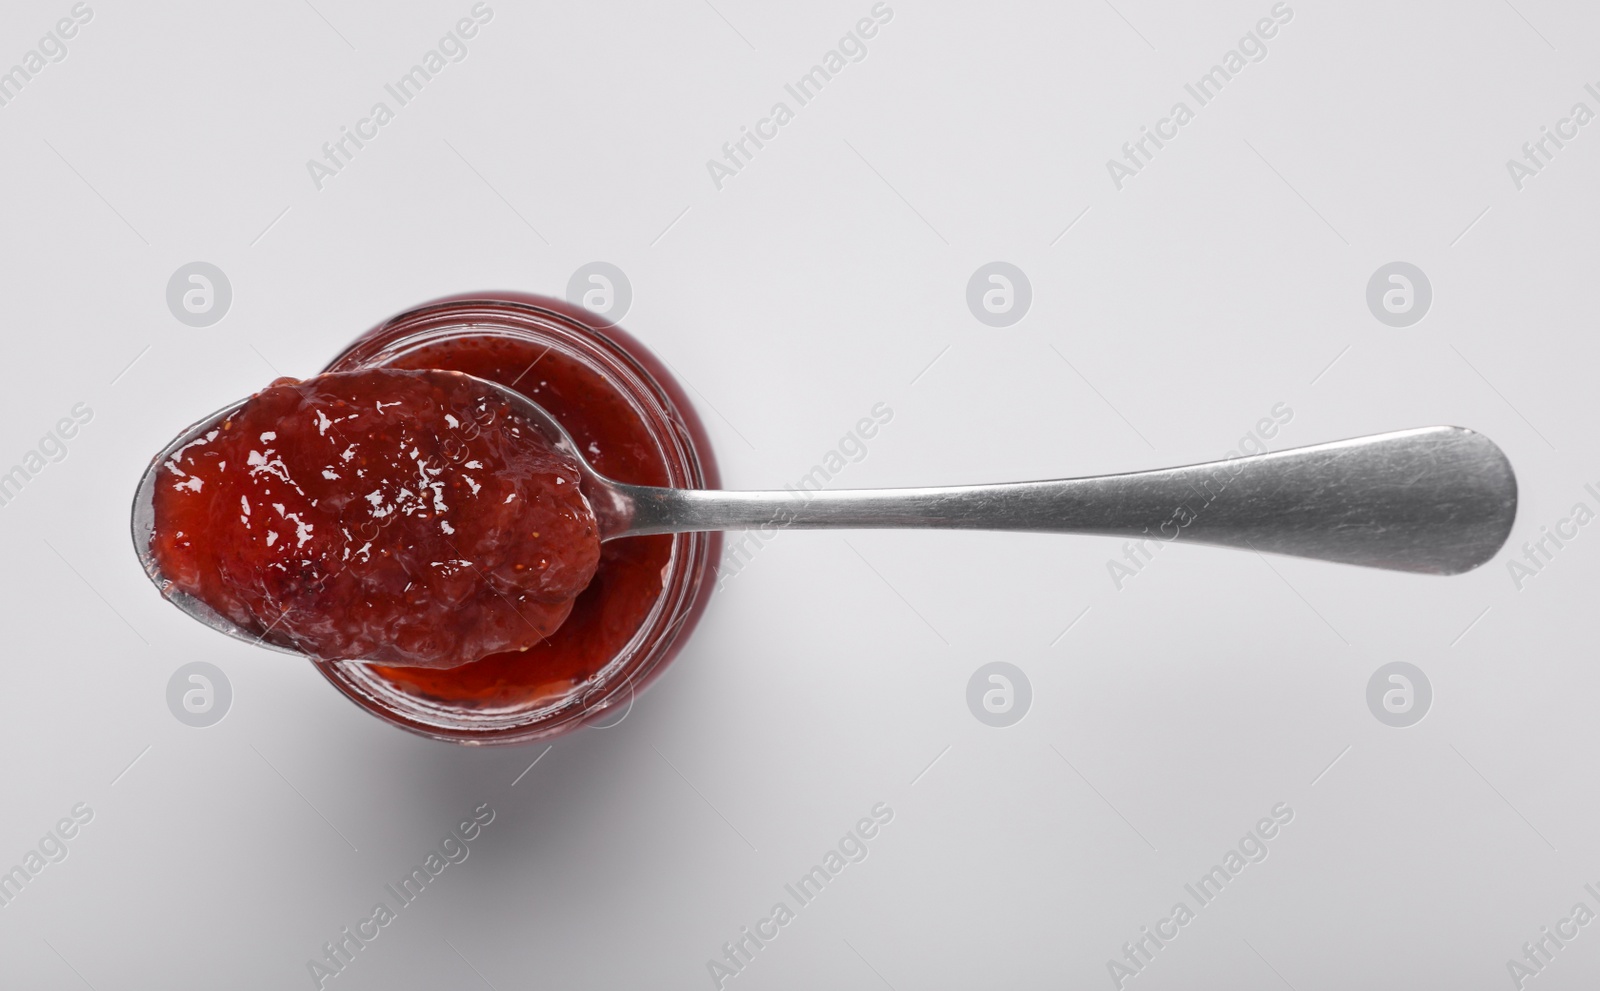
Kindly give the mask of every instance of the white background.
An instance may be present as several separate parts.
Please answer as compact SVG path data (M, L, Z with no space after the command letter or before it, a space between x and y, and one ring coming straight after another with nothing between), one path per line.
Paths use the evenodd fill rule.
M1120 192L1104 167L1270 9L1267 1L893 4L893 21L720 192L704 168L870 9L867 1L526 4L500 0L470 48L318 192L304 167L469 10L469 2L92 3L93 20L0 114L0 278L5 366L0 466L16 462L78 401L95 419L0 514L6 632L0 681L0 868L16 863L78 801L96 817L0 916L0 985L21 988L306 988L306 964L482 801L498 813L479 840L327 987L708 988L707 964L877 802L895 809L864 863L850 866L727 986L739 988L1109 987L1106 965L1277 802L1296 810L1263 863L1251 865L1128 988L1506 988L1506 963L1600 882L1594 646L1600 531L1590 526L1518 590L1505 562L1600 483L1594 416L1597 122L1518 191L1504 165L1600 81L1600 12L1555 0L1401 4L1292 0L1293 21ZM127 504L146 459L187 422L284 374L308 375L376 320L442 294L494 287L560 294L577 266L599 258L622 267L634 288L624 325L674 366L695 391L729 487L778 487L799 478L880 401L895 417L834 484L866 486L994 481L1130 470L1218 458L1280 401L1295 411L1275 447L1433 423L1470 425L1505 448L1522 486L1511 548L1473 574L1443 580L1177 544L1118 591L1106 571L1120 541L1026 535L784 532L718 593L687 649L621 725L530 748L475 750L421 740L364 715L305 664L214 635L160 600L141 573L127 538ZM233 711L208 730L180 725L163 700L171 672L194 659L221 665L234 685ZM1033 282L1033 309L1013 328L986 328L965 308L966 279L994 259L1018 264ZM167 277L195 259L219 265L234 285L233 309L213 328L184 327L165 308ZM1433 711L1408 730L1383 726L1365 705L1368 676L1394 659L1418 664L1434 685ZM1411 328L1384 327L1365 307L1368 276L1394 259L1418 264L1433 282L1432 312ZM994 730L967 711L967 678L993 659L1021 665L1035 692L1025 720ZM71 4L12 0L0 12L0 69L22 56ZM1600 927L1589 926L1528 984L1542 991L1591 986L1600 971Z

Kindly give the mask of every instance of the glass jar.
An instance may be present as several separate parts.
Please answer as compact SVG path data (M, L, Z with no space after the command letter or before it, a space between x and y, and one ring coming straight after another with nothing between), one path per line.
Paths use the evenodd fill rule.
M617 719L676 653L705 610L722 541L718 532L622 538L603 544L600 568L561 629L527 651L493 655L455 669L392 668L349 661L318 662L319 669L341 692L381 719L426 736L471 745L522 743L548 738L597 720ZM478 375L519 391L555 415L599 473L621 482L688 488L718 488L719 480L708 439L682 388L659 360L631 336L580 307L545 297L500 292L446 297L388 319L357 339L327 366L328 373L376 366L452 369Z

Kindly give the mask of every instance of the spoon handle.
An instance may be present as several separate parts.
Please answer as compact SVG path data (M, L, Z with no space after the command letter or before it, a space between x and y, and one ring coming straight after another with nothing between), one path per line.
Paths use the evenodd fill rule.
M1466 428L1435 425L1204 464L1116 475L957 487L795 492L695 490L616 485L633 512L626 535L714 530L912 528L1000 530L1124 536L1149 541L1177 539L1410 572L1453 575L1487 562L1503 546L1516 514L1516 479L1507 458L1491 440Z

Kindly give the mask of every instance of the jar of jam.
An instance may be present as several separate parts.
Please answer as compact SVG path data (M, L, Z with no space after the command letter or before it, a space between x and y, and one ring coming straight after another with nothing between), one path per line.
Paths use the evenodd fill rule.
M718 532L626 537L603 543L598 571L558 630L526 650L496 654L450 669L391 667L352 661L315 662L326 678L353 701L384 720L426 736L473 745L519 743L548 738L599 719L614 718L672 659L706 608L721 544ZM714 488L720 485L708 438L684 391L660 361L630 335L579 307L551 298L499 292L445 298L405 312L364 333L329 364L325 373L375 367L457 370L502 384L527 396L560 420L596 471L619 482L683 488Z

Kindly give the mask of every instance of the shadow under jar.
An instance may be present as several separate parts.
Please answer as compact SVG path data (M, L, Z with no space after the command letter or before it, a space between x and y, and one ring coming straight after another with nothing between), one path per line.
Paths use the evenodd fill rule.
M715 532L631 537L605 542L594 581L579 595L567 620L552 636L525 651L501 653L449 670L391 667L348 661L316 663L320 670L345 695L380 718L425 736L471 745L522 743L546 738L625 712L638 692L664 669L699 619L711 590L722 536ZM566 302L530 295L491 293L441 299L396 316L361 336L323 370L330 373L379 366L460 371L496 382L526 395L563 423L586 458L603 474L622 482L679 488L717 488L720 482L705 432L679 384L644 346L617 328Z

